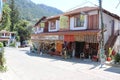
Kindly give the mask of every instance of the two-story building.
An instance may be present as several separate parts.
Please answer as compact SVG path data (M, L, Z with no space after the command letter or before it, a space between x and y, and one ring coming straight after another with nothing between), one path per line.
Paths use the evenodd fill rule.
M86 57L87 57L92 54L97 54L99 49L98 47L101 39L101 24L100 11L99 7L82 7L62 14L54 16L42 18L34 27L35 33L31 35L31 39L34 45L35 44L37 48L41 43L44 44L44 47L49 46L49 44L55 43L54 44L55 50L58 55L60 55L64 47L68 48L66 49L73 51L72 56L79 57L82 52L86 53ZM104 32L104 40L105 50L108 50L109 47L114 47L114 45L117 39L118 33L118 32L120 29L120 18L119 16L108 11L104 9L102 9L103 14Z
M5 30L1 30L3 31L0 31L0 42L3 42L4 46L9 46L11 42L12 43L15 42L15 38L16 34L15 32L10 32Z

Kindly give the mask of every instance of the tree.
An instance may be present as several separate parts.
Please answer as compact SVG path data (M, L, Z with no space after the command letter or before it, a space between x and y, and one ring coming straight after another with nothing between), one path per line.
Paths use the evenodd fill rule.
M14 31L15 28L17 23L18 23L18 22L20 18L19 17L19 13L18 9L15 5L15 1L14 0L10 0L9 5L11 9L10 18L11 16L11 22L10 31Z
M30 39L30 31L28 26L27 28L28 23L29 22L25 20L21 20L17 23L15 31L16 30L17 31L19 38L20 36L20 41L21 45L23 45L23 41Z
M1 22L0 26L0 30L5 29L6 30L10 30L11 20L10 22L11 18L10 20L10 14L11 10L8 5L9 4L4 4L3 9L3 13Z

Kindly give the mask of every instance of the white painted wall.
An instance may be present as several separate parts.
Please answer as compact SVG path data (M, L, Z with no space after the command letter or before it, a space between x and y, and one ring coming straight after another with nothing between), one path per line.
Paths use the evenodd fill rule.
M42 33L44 30L44 28L39 28L41 27L37 26L35 28L35 32L34 30L35 34L40 33Z
M114 19L110 16L104 13L103 14L103 19L104 27L106 30L104 33L104 43L105 45L107 41L111 35L111 29L112 28L111 24L112 26L111 21L112 20ZM99 23L100 21L99 25L99 29L101 29L101 18L99 13Z
M115 33L120 29L119 26L119 21L117 19L113 19L115 20L115 27L114 31Z
M44 28L39 28L37 32L38 33L42 33L44 30Z
M70 20L70 30L83 30L87 29L87 15L85 15L85 22L83 27L74 27L74 17L71 17Z
M93 15L98 14L98 11L91 11L87 14L89 15Z
M104 34L104 43L105 45L111 35L112 27L112 22L111 21L115 19L110 16L104 13L103 14L103 20L104 26L106 30ZM101 27L100 26L100 28L101 28Z
M119 21L113 17L105 13L103 13L103 20L104 26L106 30L104 33L104 44L105 44L111 35L112 33L112 22L110 21L114 20L114 32L115 34L119 27ZM101 21L100 14L99 16L99 23L100 21L99 25L99 29L101 29L101 23L100 25Z
M117 53L119 49L120 51L120 34L117 38L117 39L113 47L113 48Z
M58 20L56 20L56 24L57 32L60 28L60 21Z

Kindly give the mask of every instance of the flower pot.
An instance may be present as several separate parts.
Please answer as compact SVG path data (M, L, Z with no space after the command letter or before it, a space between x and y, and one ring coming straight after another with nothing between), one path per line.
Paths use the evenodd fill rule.
M112 60L111 57L107 57L107 61L111 61Z

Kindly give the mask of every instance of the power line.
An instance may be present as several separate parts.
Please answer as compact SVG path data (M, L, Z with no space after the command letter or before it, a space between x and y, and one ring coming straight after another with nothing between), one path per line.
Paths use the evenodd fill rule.
M98 7L99 5L96 4L90 1L86 0L88 2L93 5Z
M70 10L64 11L66 12L70 11L74 9L84 5L88 3L92 4L93 5L98 7L98 5L90 1L86 0L84 0L86 1L74 7L69 9Z
M119 2L116 7L117 8L120 4L120 0L119 1Z
M86 4L87 3L89 2L86 1L74 7L69 9L70 10L64 11L66 12L70 11L76 8Z

